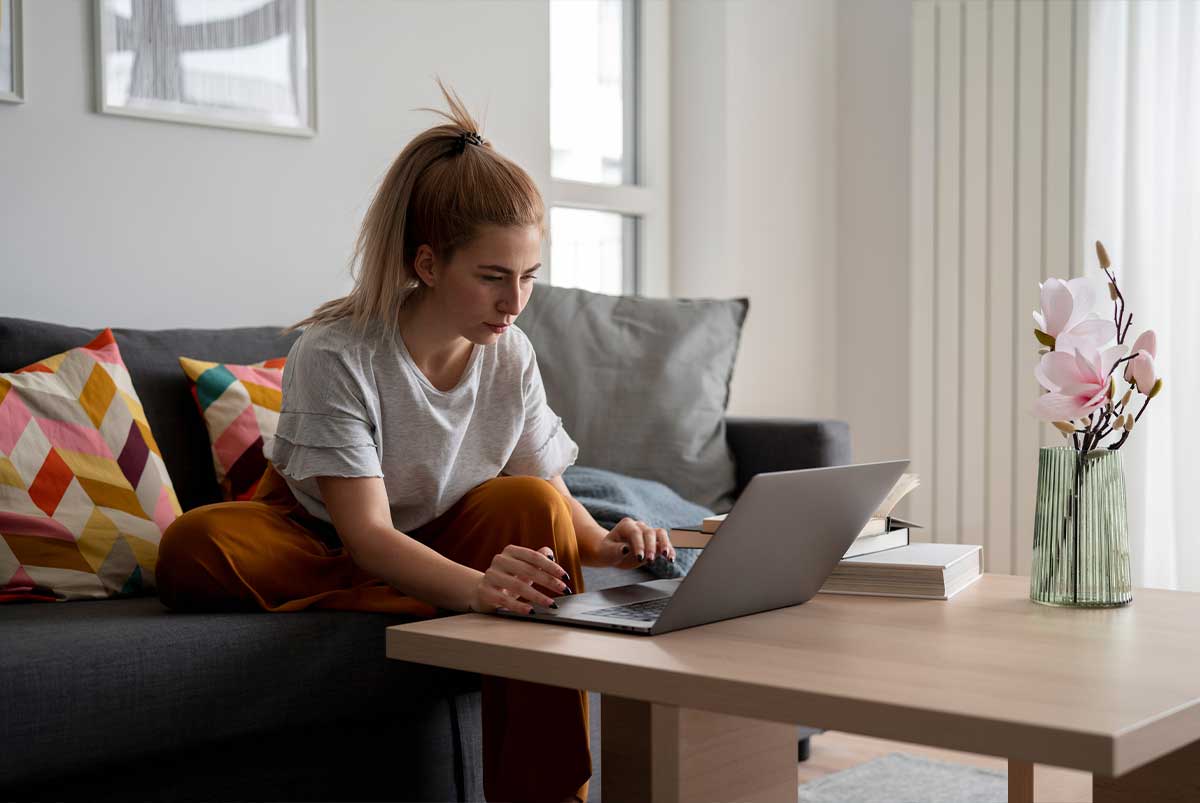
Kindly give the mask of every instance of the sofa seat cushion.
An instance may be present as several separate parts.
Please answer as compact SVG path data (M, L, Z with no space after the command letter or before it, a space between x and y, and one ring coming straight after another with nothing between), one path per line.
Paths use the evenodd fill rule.
M409 620L397 615L315 611L291 614L251 613L182 614L169 612L156 598L142 598L54 604L0 606L0 698L5 708L0 720L0 775L7 783L61 772L66 765L77 771L114 760L285 727L303 728L314 722L409 716L419 723L422 706L430 707L450 694L477 689L479 677L385 658L385 627Z

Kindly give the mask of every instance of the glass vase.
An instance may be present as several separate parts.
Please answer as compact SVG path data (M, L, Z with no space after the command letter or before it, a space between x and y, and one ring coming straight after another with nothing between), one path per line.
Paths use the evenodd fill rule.
M1040 449L1030 599L1041 604L1075 607L1113 607L1128 604L1132 598L1125 482L1120 451L1096 449L1086 453L1067 447L1048 447Z

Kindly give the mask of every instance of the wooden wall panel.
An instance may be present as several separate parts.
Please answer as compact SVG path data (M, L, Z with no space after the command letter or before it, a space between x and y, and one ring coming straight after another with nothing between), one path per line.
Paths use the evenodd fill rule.
M1046 277L1078 275L1081 256L1077 247L1080 212L1080 120L1087 119L1079 97L1083 3L1075 0L913 0L912 235L911 355L913 371L910 427L913 467L924 483L910 509L933 541L984 544L986 570L1026 574L1030 568L1038 448L1059 443L1057 431L1034 420L1029 412L1040 391L1032 373L1038 357L1031 313L1039 304L1039 285Z

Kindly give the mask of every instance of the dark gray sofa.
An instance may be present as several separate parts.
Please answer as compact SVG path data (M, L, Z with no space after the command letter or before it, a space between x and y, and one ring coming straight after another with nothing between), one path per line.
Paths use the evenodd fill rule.
M170 612L154 597L102 601L0 605L0 800L482 800L478 676L389 660L384 657L384 627L406 620L398 616L336 612L180 614ZM294 336L280 336L274 327L210 330L114 330L184 510L219 500L207 435L176 359L179 354L242 364L285 354ZM848 426L840 421L728 418L728 440L736 460L739 490L756 472L847 463L850 458ZM0 316L0 373L88 342L97 331ZM649 574L587 569L588 588L607 587ZM593 711L594 739L600 717Z

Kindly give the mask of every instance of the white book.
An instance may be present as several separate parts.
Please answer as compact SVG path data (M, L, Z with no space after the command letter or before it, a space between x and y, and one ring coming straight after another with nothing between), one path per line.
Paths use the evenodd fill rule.
M940 599L948 599L977 580L983 571L983 554L980 545L964 544L912 543L908 545L860 556L842 559L820 590L825 593L880 595Z

